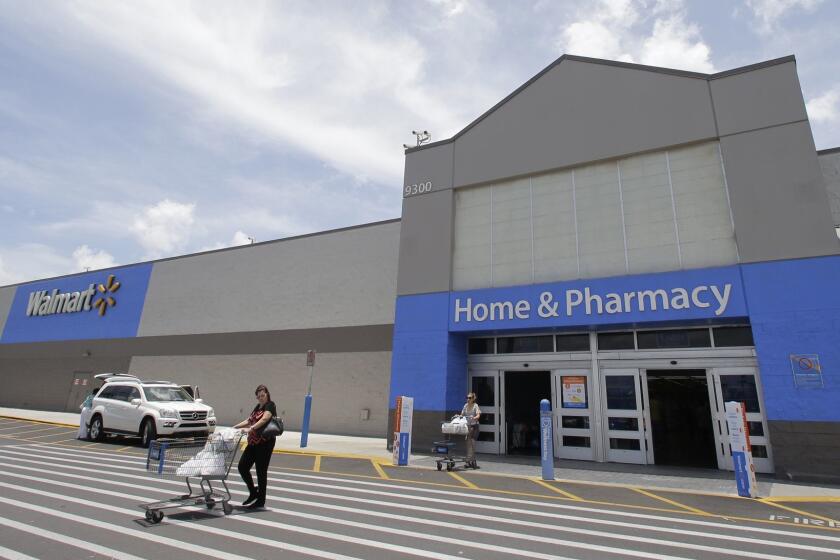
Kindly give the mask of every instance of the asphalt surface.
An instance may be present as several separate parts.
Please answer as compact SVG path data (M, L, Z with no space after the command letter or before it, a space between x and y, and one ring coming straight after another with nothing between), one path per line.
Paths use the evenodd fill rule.
M267 508L253 512L237 507L227 516L218 503L212 510L202 505L164 510L166 517L158 524L147 522L139 505L177 497L187 490L184 480L146 472L146 453L135 440L114 438L102 443L77 441L75 428L0 417L0 559L155 558L328 558L332 559L455 558L540 558L609 559L613 558L694 559L730 558L797 559L840 558L840 502L833 498L792 501L753 500L706 493L679 492L484 474L480 471L445 471L391 466L375 460L296 453L275 453L271 463ZM227 481L236 505L248 495L234 467Z

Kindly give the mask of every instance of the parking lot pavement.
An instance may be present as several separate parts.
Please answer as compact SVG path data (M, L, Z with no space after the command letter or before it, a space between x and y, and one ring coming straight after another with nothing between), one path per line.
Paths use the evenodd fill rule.
M100 443L75 440L76 428L0 417L0 557L29 558L215 558L234 560L263 557L352 559L437 558L536 558L558 560L593 560L605 558L713 559L762 558L769 560L835 558L840 547L840 500L830 497L805 499L794 496L752 500L711 493L566 480L545 482L533 476L415 467L393 467L380 458L344 457L333 454L276 451L270 467L267 509L253 513L234 506L230 515L200 505L168 510L159 525L146 521L137 505L181 495L185 480L163 477L147 472L146 453L136 438L110 438ZM235 505L248 494L234 468L227 482Z
M689 513L705 517L796 525L808 525L840 528L840 497L833 495L833 489L813 488L810 496L793 495L751 499L740 498L732 494L668 488L645 485L602 483L569 479L544 482L534 475L504 474L493 468L494 462L488 462L486 470L471 470L437 471L433 466L397 467L381 457L348 456L320 451L285 451L277 449L272 460L272 468L277 470L338 476L343 479L382 480L420 487L449 489L453 491L479 492L502 496L514 496L612 507L627 511L653 511ZM0 417L0 446L27 444L72 449L77 448L105 450L109 453L143 458L146 454L136 438L109 438L103 443L76 440L76 427L65 424Z

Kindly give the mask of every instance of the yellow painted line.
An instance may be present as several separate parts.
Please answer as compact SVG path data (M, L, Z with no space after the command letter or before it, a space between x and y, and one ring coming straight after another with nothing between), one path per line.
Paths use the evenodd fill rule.
M554 485L548 483L540 479L533 479L533 483L534 482L559 494L563 495L572 500L579 501L584 501L582 498L564 490Z
M56 430L58 429L62 430L66 430L66 428L58 426L49 426L47 427L39 427L41 428L23 430L16 432L19 435L26 435L42 431L52 430Z
M2 415L0 418L7 419L15 420L34 423L47 424L72 428L78 428L78 424L67 424L59 422L48 421L17 417L12 416L8 416Z
M387 480L391 479L390 478L389 475L385 472L381 465L381 464L376 461L371 460L371 462L373 466L379 474L380 478Z
M315 458L313 467L313 471L316 472L320 472L321 466L321 459L322 459L321 455L316 455Z
M823 516L807 512L786 506L778 503L767 501L763 499L757 500L762 503L786 510L800 515L807 518L819 519L820 520L832 522L838 522L836 520Z
M379 461L388 460L388 458L378 456L359 454L353 454L323 451L303 451L284 449L274 449L273 454L284 454L304 456L318 456L336 458L356 459L365 460L372 460Z
M776 503L783 502L801 502L824 503L840 503L840 497L834 496L778 496L776 497L772 497L764 498L763 501Z
M29 441L35 441L39 439L40 438L59 437L63 437L67 434L63 433L50 433L52 434L47 434L37 435L29 437L23 438L19 438L21 439Z
M16 431L18 431L22 429L27 429L31 427L31 425L27 424L19 424L14 426L8 427L0 428L0 432L7 432L12 433Z
M633 488L633 490L641 494L654 499L667 503L676 507L681 508L696 514L705 516L709 516L713 515L707 512L675 501L655 494L640 488Z
M125 446L116 450L116 452L123 452L126 450L132 449L135 447L133 446Z
M474 489L480 489L478 486L462 477L456 473L450 471L448 474L453 478L457 480L469 488Z

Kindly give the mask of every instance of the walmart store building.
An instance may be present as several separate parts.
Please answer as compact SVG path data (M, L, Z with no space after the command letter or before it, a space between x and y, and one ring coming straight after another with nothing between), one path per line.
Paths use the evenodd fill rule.
M732 469L722 405L729 400L745 401L757 470L786 478L840 481L840 243L834 229L840 222L840 150L816 152L792 56L711 76L565 55L450 139L407 150L402 219L266 243L0 288L0 406L73 410L94 372L115 370L198 385L223 422L237 421L252 405L252 386L267 382L290 428L298 427L307 383L304 350L317 348L313 430L384 437L390 429L390 409L397 394L415 397L414 446L419 452L440 435L440 421L461 409L466 391L475 391L483 411L478 451L496 454L534 454L537 448L537 403L550 398L555 415L555 453L560 459Z

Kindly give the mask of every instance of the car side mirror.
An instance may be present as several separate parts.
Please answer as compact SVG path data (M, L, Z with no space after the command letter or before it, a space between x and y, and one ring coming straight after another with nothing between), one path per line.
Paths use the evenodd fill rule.
M196 403L202 403L203 401L203 399L199 398L197 398L193 401Z
M138 406L140 405L142 401L139 398L135 398L130 401L132 405Z

